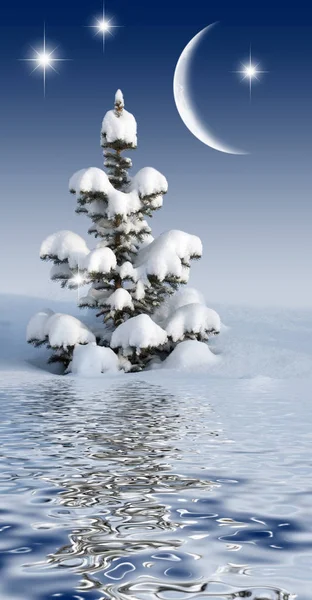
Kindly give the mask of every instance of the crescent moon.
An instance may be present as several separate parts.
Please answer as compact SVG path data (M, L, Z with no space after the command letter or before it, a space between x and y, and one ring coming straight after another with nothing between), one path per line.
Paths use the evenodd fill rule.
M213 149L229 154L248 154L245 152L231 147L217 138L201 120L196 113L196 108L192 101L189 89L189 76L192 58L198 45L204 34L212 29L217 23L213 23L202 30L192 38L182 52L177 63L175 70L173 84L173 90L176 106L182 120L191 133L202 142Z

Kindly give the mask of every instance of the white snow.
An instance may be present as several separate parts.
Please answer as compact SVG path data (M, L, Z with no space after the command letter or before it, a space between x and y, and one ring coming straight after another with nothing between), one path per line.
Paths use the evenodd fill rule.
M135 310L132 302L132 298L130 294L126 289L122 288L117 288L112 294L99 303L102 304L109 305L112 309L117 311L122 309L128 308L131 310Z
M115 95L115 104L122 104L120 105L124 106L124 99L122 91L119 89L118 89Z
M74 349L73 354L73 358L68 369L71 373L86 377L91 377L99 375L102 373L116 373L119 369L119 361L117 355L109 348L97 346L95 342L91 342L91 343L84 345L77 344Z
M183 287L165 299L165 300L160 306L153 314L153 318L158 324L162 325L174 312L176 310L182 306L193 303L197 303L205 305L205 300L203 295L197 289L187 286L183 286Z
M35 314L30 320L27 326L26 333L26 341L29 342L35 340L39 342L43 342L47 336L45 332L45 328L47 320L55 313L48 308L47 309L43 309Z
M84 268L90 273L99 273L106 274L111 272L111 270L115 269L117 263L115 254L110 248L106 247L98 247L90 252L87 256L84 262Z
M66 349L71 346L75 346L77 344L85 344L96 341L94 335L87 326L83 324L80 320L70 315L59 313L55 313L46 320L43 329L44 335L48 337L49 343L51 347L63 348Z
M220 358L215 365L209 368L209 373L203 375L201 381L204 386L211 385L211 376L216 384L224 389L229 385L232 391L232 381L238 380L239 385L260 381L269 378L278 385L286 385L281 380L306 380L310 390L312 379L312 310L278 309L266 308L260 309L243 306L232 307L227 305L215 306L227 328L221 327L220 335L211 338L208 345ZM35 312L46 312L41 309L47 304L54 312L73 312L73 302L54 301L52 296L48 299L11 295L0 295L0 309L1 313L0 330L0 379L4 377L6 371L11 382L13 369L20 374L28 372L42 379L52 367L47 366L46 362L51 352L44 347L39 350L26 343L25 338L26 326ZM188 373L184 381L190 381L190 385L197 385L197 379ZM144 372L140 377L146 380L152 376L159 376L156 372ZM79 318L85 320L85 313L76 308L73 314ZM88 311L88 323L94 322L95 318L94 311ZM94 290L95 294L103 295L104 291ZM75 302L77 294L71 294ZM55 285L50 283L52 292ZM179 372L179 382L183 374ZM40 370L33 366L40 365Z
M90 251L82 237L71 231L64 230L53 234L47 237L43 242L40 249L40 258L53 260L55 256L60 261L68 261L68 263L71 268L80 267L83 263L84 259L88 255Z
M207 344L194 340L187 340L178 344L162 364L162 368L178 370L186 372L188 371L197 372L195 371L205 370L218 362L218 357L212 353Z
M134 296L136 300L140 301L141 300L145 297L145 287L144 283L140 280L139 280L136 285Z
M76 172L72 176L69 181L69 190L73 193L79 194L82 193L94 193L98 192L106 195L113 189L114 189L108 178L107 174L101 169L94 167L89 167L91 168L82 169Z
M165 176L155 169L151 167L145 167L140 170L137 173L131 180L130 188L137 191L141 199L152 195L161 196L167 192L168 188L168 184Z
M106 211L108 218L111 219L118 215L125 217L139 211L142 205L137 193L135 190L131 192L127 193L117 190L113 188L110 192L108 198L108 205Z
M202 304L196 303L192 303L179 307L169 318L165 327L169 337L175 342L183 339L186 333L200 334L200 335L204 340L209 333L220 333L220 318L217 312Z
M127 352L132 348L134 348L138 351L151 347L156 347L161 346L167 342L167 333L160 327L146 314L142 314L129 319L117 327L112 336L111 341L111 348L121 348Z
M135 279L136 277L136 272L131 262L129 261L125 261L119 268L119 273L120 277L122 280L127 279Z
M171 230L162 234L150 244L139 251L134 265L137 267L141 279L144 275L154 275L161 281L171 276L184 279L182 280L187 282L188 276L188 265L191 258L200 257L202 253L202 244L199 237L177 230Z
M153 209L158 209L162 207L163 203L163 196L159 196L153 197L150 202L150 207Z
M108 143L113 143L117 141L123 141L134 149L137 145L137 124L133 115L124 109L118 116L114 110L108 111L104 117L102 124L102 129L101 131L102 135Z

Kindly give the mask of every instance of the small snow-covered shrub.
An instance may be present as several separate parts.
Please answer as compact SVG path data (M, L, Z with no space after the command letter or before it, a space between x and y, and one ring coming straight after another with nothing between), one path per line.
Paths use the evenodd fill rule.
M99 371L103 352L92 345L96 342L99 347L108 346L120 357L120 367L126 371L143 369L157 360L162 362L175 348L176 344L186 339L205 340L212 334L218 333L220 326L219 315L206 307L202 296L195 290L177 291L180 286L188 282L191 260L201 258L202 244L199 237L179 230L166 231L154 239L148 221L155 211L161 208L168 186L165 176L152 167L143 167L132 177L128 174L133 162L122 153L137 147L137 125L134 116L125 110L123 94L119 89L115 96L114 108L106 113L102 122L101 135L105 169L90 167L77 171L69 180L69 191L76 196L76 212L86 215L92 222L88 232L97 239L96 247L90 250L83 238L71 231L60 231L48 236L41 245L40 254L41 260L52 261L51 279L73 290L88 284L88 291L80 293L79 306L95 309L97 317L101 320L102 328L95 327L96 335L78 320L68 315L51 315L43 312L31 319L27 332L27 341L36 345L46 344L55 351L50 360L61 360L67 368L71 361L73 369L78 369L77 364L90 364L94 356L95 372ZM88 344L88 349L81 349L80 344Z

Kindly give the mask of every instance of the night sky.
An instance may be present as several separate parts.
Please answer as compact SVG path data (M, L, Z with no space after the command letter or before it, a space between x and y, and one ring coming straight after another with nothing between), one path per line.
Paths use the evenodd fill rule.
M155 2L106 0L106 14L117 27L107 39L103 55L100 36L94 38L94 29L88 28L102 12L101 1L79 2L69 0L35 3L16 0L1 7L0 55L1 67L1 214L2 292L62 299L64 293L56 283L49 282L49 266L39 260L40 243L46 236L60 229L70 229L84 236L91 248L96 242L87 234L88 220L75 214L75 200L68 192L68 180L74 171L89 166L101 167L100 126L105 112L112 108L116 88L122 88L127 110L133 113L138 123L139 148L127 154L133 159L133 173L144 166L152 166L164 173L170 186L163 207L151 221L154 236L171 227L199 235L204 243L204 258L193 266L191 283L205 293L208 302L242 303L254 305L311 306L311 242L312 70L312 10L306 2L200 2L182 3L177 0ZM228 155L211 149L196 139L183 124L173 100L172 84L175 65L184 47L197 32L214 21L220 22L203 40L195 57L191 83L199 114L219 138L236 147L246 149L250 154L243 156ZM40 49L45 21L48 48L58 46L57 55L71 60L55 65L60 74L47 73L46 98L42 89L42 72L30 73L32 64L18 60L33 55L29 45ZM251 44L253 58L267 71L253 87L251 103L248 86L234 73L248 57Z

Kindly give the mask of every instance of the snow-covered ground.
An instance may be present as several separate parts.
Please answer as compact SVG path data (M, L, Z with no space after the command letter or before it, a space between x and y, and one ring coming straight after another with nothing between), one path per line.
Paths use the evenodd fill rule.
M220 335L212 338L210 345L219 360L211 361L205 370L200 369L196 377L239 378L271 378L275 379L294 378L312 378L312 311L300 311L284 309L261 309L213 305L220 315L223 324ZM2 295L0 299L0 370L2 374L6 371L17 370L21 372L37 369L46 370L46 359L49 354L45 349L36 349L26 344L25 339L26 326L31 316L38 311L48 307L56 312L71 313L87 323L93 316L93 312L80 310L70 303L55 302L48 299L28 298L22 296ZM146 372L139 377L156 379L161 376L156 372ZM184 363L183 373L189 376ZM194 363L189 367L194 374Z

